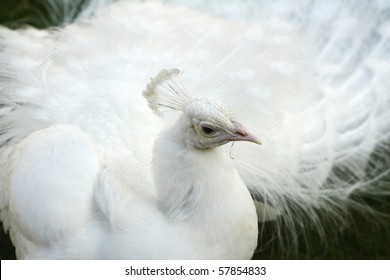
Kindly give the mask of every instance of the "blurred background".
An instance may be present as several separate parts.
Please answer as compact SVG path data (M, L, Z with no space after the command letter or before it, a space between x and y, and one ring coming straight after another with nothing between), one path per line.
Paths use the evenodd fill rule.
M281 233L276 233L274 229L274 222L270 222L260 225L262 233L259 238L259 247L254 256L255 259L390 259L390 197L360 198L365 203L373 207L379 214L379 220L373 222L372 217L351 211L349 223L341 225L338 229L326 227L326 217L323 218L326 231L326 243L311 229L310 224L304 225L305 233L298 237L299 245L295 247L288 243L280 244L277 234L289 235L288 228ZM46 6L42 5L42 0L0 0L0 24L13 29L29 25L38 28L45 28L58 25L62 22L65 11L58 10L55 15L49 14ZM15 259L14 249L7 234L2 229L1 224L0 233L0 259ZM388 155L384 155L380 160L384 169L390 169L390 151L388 150ZM376 184L390 186L390 174ZM79 8L82 4L82 0L76 0Z

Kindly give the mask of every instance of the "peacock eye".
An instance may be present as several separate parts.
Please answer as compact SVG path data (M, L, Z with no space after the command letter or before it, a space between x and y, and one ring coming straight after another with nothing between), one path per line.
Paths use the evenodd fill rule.
M214 129L208 126L202 126L201 129L204 134L209 135L213 134L215 131Z

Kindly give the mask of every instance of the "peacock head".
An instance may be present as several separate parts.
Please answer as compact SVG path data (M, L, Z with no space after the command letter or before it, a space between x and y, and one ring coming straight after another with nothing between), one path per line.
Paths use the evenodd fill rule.
M210 97L200 97L193 100L184 110L184 115L187 119L189 125L186 131L187 133L187 141L193 146L198 149L207 149L216 147L227 143L231 141L247 141L259 144L261 142L242 125L234 120L232 114L228 111L226 107L215 99Z
M178 76L181 72L177 69L171 69L169 70L163 70L148 84L146 89L143 94L148 101L150 108L157 114L161 116L160 108L169 108L175 110L183 111L183 115L181 119L185 135L186 142L197 149L209 149L217 147L232 141L248 141L258 144L262 143L242 125L234 120L233 116L226 107L214 98L204 96L192 99L181 83Z

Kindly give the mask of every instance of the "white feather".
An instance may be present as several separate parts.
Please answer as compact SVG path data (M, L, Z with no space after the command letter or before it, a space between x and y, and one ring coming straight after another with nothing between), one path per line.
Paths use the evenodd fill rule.
M149 106L154 111L159 115L162 113L159 111L159 107L169 108L173 110L182 111L189 105L192 100L188 93L187 93L180 80L178 76L180 74L180 70L176 69L172 69L168 70L164 69L154 78L150 80L152 81L146 86L146 89L143 93L144 97L148 100Z

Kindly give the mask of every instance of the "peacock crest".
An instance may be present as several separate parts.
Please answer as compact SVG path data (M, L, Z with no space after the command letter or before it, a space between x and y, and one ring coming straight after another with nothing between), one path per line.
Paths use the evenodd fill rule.
M192 102L192 98L184 87L179 78L179 75L183 72L178 69L174 68L167 70L168 69L161 70L157 76L151 79L150 83L147 84L146 88L143 92L143 96L148 100L149 107L159 116L162 116L161 108L166 108L178 111L182 111Z

